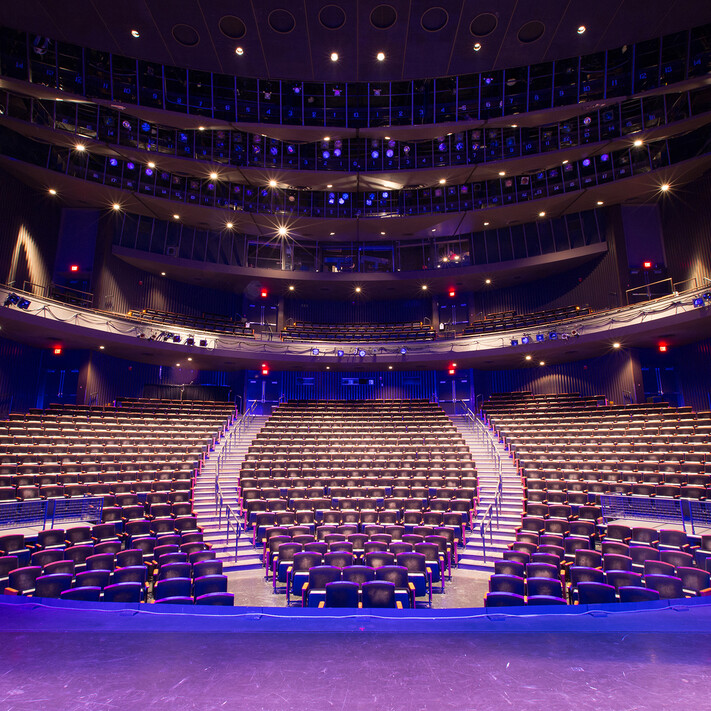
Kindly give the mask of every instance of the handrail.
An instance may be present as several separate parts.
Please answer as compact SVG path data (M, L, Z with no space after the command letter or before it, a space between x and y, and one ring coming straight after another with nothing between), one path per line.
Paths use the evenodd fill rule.
M214 489L215 493L215 505L218 515L218 528L222 529L223 509L226 523L226 544L229 545L230 535L234 531L235 539L235 562L238 557L238 544L242 529L242 525L238 510L227 501L220 482L220 475L228 455L237 444L256 415L257 401L253 401L247 408L241 417L233 423L220 452L217 458Z
M646 296L646 300L652 300L653 296L649 288L660 284L668 283L670 289L669 294L665 294L665 296L673 294L675 290L673 280L670 278L666 278L657 281L639 285L625 290L625 298L628 305L630 302L630 296ZM631 292L635 292L640 289L639 293L631 294Z

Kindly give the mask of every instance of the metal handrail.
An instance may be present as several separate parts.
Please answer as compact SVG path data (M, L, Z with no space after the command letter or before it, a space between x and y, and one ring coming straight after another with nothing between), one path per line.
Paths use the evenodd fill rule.
M238 557L238 545L240 536L242 532L242 525L239 513L235 506L227 501L220 482L220 475L227 456L237 444L256 415L257 402L253 401L238 420L233 423L222 448L217 458L214 489L215 493L215 505L218 515L218 528L223 529L223 511L225 516L226 536L226 543L228 546L232 532L235 536L235 562Z

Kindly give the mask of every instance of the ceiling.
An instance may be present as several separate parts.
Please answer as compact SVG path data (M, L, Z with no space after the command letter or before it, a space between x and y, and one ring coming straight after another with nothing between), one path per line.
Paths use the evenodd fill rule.
M412 79L461 74L530 64L613 48L711 22L711 3L703 0L546 0L299 0L82 0L25 0L0 3L0 24L80 45L156 62L249 77L327 81L367 81ZM376 61L377 52L385 52L385 61ZM331 62L330 53L337 52L340 60ZM580 35L577 30L583 24L587 30ZM473 49L475 43L482 45L478 52Z

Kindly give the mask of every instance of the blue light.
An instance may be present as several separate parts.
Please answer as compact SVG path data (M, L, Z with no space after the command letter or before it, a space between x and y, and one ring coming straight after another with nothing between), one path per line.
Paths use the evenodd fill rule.
M270 148L270 151L271 155L276 156L278 153L278 148L274 146Z
M526 336L524 336L523 338L522 336L521 343L525 345L526 345L530 343L530 337Z
M370 193L369 192L368 197L370 200L374 200L375 198L375 193Z
M150 124L146 122L142 122L141 125L141 130L145 132L149 132L151 129L151 128Z
M510 344L512 346L517 346L519 342L515 339L511 339Z
M344 351L339 349L337 352L337 357L341 358L342 357L344 356Z
M582 165L585 167L587 167L589 166L591 161L587 158L582 161Z
M703 306L704 302L703 298L695 298L693 301L693 306L697 308Z
M371 157L372 159L376 159L379 158L379 152L376 150L375 150L371 152Z
M319 355L320 352L318 348L313 348L312 351L312 355L316 356Z
M132 170L136 167L135 166L133 162L128 162L126 165L127 169Z
M601 155L601 161L603 162L607 162L609 159L609 155L606 153Z
M556 340L557 338L557 332L550 332L549 335L549 340Z
M367 352L363 349L361 349L358 351L358 355L362 358L363 357L365 357L366 353Z
M458 151L462 151L464 148L464 144L460 142L459 142L455 144L455 149Z
M347 193L343 193L342 195L342 199L347 200L349 198L349 194Z
M394 156L394 152L392 149L388 149L386 152L386 156L387 158L391 158Z
M440 143L438 146L438 150L441 152L445 152L447 149L447 144L445 143Z
M387 199L389 197L389 193L386 191L382 193L382 198Z
M340 157L341 155L341 149L337 148L334 151L334 156L336 157Z
M322 153L322 157L327 160L330 156L330 152L326 150L325 149Z
M401 355L405 355L407 352L407 350L405 346L401 347L400 352Z
M150 168L146 168L145 171L145 175L148 176L152 176L153 174L153 170Z
M292 145L288 145L286 149L287 151L287 153L292 154L295 152L295 147Z
M545 340L545 338L544 334L537 334L536 337L536 341L541 342Z
M110 166L115 167L118 165L118 160L114 158L110 158L109 161Z
M339 197L338 203L339 205L343 205L345 201L342 197L340 199Z

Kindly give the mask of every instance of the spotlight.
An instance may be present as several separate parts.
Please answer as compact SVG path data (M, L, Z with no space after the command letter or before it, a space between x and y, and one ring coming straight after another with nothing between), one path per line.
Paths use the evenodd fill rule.
M643 140L641 139L635 139L633 143L633 146L636 147L641 147L643 144Z
M529 344L530 342L530 337L528 336L523 336L521 340L521 343L525 345Z
M286 226L280 226L278 229L278 235L282 237L284 237L288 235L288 231Z
M239 56L242 56L244 53L244 49L240 46L239 46L235 49L235 53Z
M104 350L105 348L105 346L101 345L99 347L100 350Z
M612 346L614 349L618 349L621 348L621 344L618 342L616 342L612 344Z
M361 293L362 290L360 286L356 286L355 288L355 292L357 293Z
M53 196L57 195L57 193L56 189L52 188L50 188L48 192L49 192L49 194Z
M421 287L422 291L427 291L428 287L427 285L422 285Z
M530 355L526 355L525 358L526 361L530 361L532 360L532 356Z
M667 183L665 183L660 186L660 190L663 192L667 192L670 188L670 185Z
M340 349L338 350L337 351L337 357L341 358L342 357L344 356L344 351Z
M506 173L504 172L506 171L499 171L499 173L498 173L500 177L504 177Z
M384 61L385 57L385 55L383 52L379 52L376 56L376 59L381 62Z
M188 336L190 337L186 338L185 344L188 346L194 346L195 344L195 340L193 336Z
M269 181L269 186L273 188L277 187L277 183L275 179L274 181L273 179Z
M118 211L121 209L121 205L118 203L114 203L112 206L112 207L114 211Z
M586 30L586 28L584 25L580 25L577 29L577 33L580 35L584 34Z
M261 371L262 375L266 376L269 375L269 367L267 363L262 363L261 366Z
M549 340L557 340L558 336L557 332L550 332L549 335Z
M391 365L389 365L388 368L389 370L393 370L393 366Z
M490 278L488 278L485 280L485 284L490 285L492 283Z
M79 266L74 264L72 265L70 265L70 272L78 272L79 270Z
M693 306L696 308L705 306L704 305L704 300L702 297L698 297L693 300Z
M86 148L83 144L76 144L75 146L75 150L78 152L83 152L87 149Z
M439 180L439 184L443 185L444 184L446 183L446 179L442 178L440 179Z
M337 52L332 52L330 56L331 61L333 62L337 62L339 58L339 56Z
M313 348L312 351L312 355L317 356L319 355L320 351L318 348Z
M131 32L132 37L137 38L141 37L140 36L140 32L138 30L134 29L132 29Z
M218 173L213 171L214 172L211 172L209 176L211 180L217 180L218 178Z
M156 165L155 162L150 161L147 165L149 167L147 168L155 169Z
M367 352L363 349L359 349L358 351L358 355L362 358L363 357L365 357L366 353Z
M21 298L15 293L10 293L6 298L2 306L8 307L17 304Z
M520 342L516 339L511 339L510 344L512 346L517 346L519 343Z
M295 286L293 285L289 285L288 290L293 292L295 290Z
M401 346L400 353L401 355L405 355L407 352L407 348L403 346L402 348Z
M178 220L180 219L180 215L178 214L173 214L173 218L174 220Z
M663 342L658 343L658 348L659 352L663 353L667 352L668 348L667 344Z
M648 260L643 262L643 268L646 269L651 269L652 267L652 262Z
M454 298L456 296L456 292L454 289L450 289L448 292L448 294L450 298Z
M538 213L538 216L542 218L545 217L546 214L545 211L542 211Z
M266 298L268 297L268 293L267 289L261 289L261 290L260 294L261 298Z
M198 344L202 347L207 347L208 343L209 342L205 339L201 339Z
M181 337L179 334L175 334L172 339L174 343L180 343L181 339Z
M536 335L536 340L537 342L541 342L545 341L545 335L540 333Z
M233 227L233 223L231 222L227 222L226 224L226 228L228 229L232 229Z
M25 298L21 298L17 304L17 307L20 309L27 310L29 307L31 302L27 299Z

